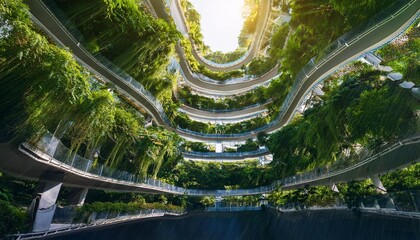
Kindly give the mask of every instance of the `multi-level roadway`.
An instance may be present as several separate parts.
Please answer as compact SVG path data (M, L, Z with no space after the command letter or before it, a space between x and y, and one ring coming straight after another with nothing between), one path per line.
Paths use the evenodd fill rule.
M273 79L278 75L278 65L265 74L259 77L248 76L247 80L235 79L230 79L228 83L227 81L208 80L201 76L192 72L187 59L186 58L184 50L179 43L176 46L176 51L180 59L180 71L188 85L194 90L203 95L210 96L226 96L240 94L267 83ZM218 71L225 71L237 69L251 61L258 52L261 40L270 11L271 0L262 0L260 4L258 16L259 16L253 42L245 58L241 61L228 67L220 65L216 68L214 64L209 66L209 62L204 60L196 51L194 47L193 48L192 53L199 63L207 67L211 70ZM171 5L170 7L171 17L166 13L163 1L149 1L157 17L167 20L173 19L179 31L182 32L188 31L186 25L184 17L181 9L178 0L169 1ZM193 47L194 44L190 38Z
M233 70L238 69L252 61L259 51L260 47L260 43L265 31L268 20L270 13L271 8L272 0L261 0L259 4L255 32L253 36L253 40L249 49L241 59L232 63L220 64L210 61L204 58L197 50L194 46L194 41L190 38L191 43L193 47L192 53L195 59L202 65L213 71L229 71ZM172 0L168 2L172 5L169 8L173 19L178 29L183 33L186 28L188 32L186 20L181 7L178 0ZM155 9L158 17L162 18L167 19L167 14L163 11L158 10L160 9L166 9L161 7L162 3L157 1L152 1L151 3Z
M245 108L234 110L205 110L193 108L186 105L180 106L179 111L186 113L192 119L203 122L220 122L231 123L245 120L250 119L266 112L267 112L267 105L271 103L271 101L269 101L264 104L258 104L250 106Z
M84 50L72 36L44 6L37 0L32 1L26 0L35 19L49 34L63 45L69 48L80 62L94 72L102 76L107 80L114 83L118 90L127 95L136 103L143 107L155 120L158 125L164 126L170 130L175 131L182 136L191 139L199 141L244 141L248 139L256 137L258 133L263 131L268 133L276 131L289 122L292 117L307 93L318 83L338 69L368 52L386 43L396 37L414 21L419 16L419 11L420 1L410 1L400 9L396 9L395 13L354 37L347 42L336 51L323 58L303 80L301 78L298 85L289 95L286 102L282 107L279 119L266 127L255 131L241 134L199 134L174 128L168 125L162 112L156 104L148 97L135 89L135 88L113 72L98 62L91 54Z
M92 164L92 160L87 160L76 156L69 161L69 155L62 148L60 151L54 150L47 154L47 150L42 150L27 144L23 144L18 147L8 143L0 143L0 151L2 155L0 159L0 170L15 176L33 180L39 179L44 172L60 172L65 173L62 184L72 187L118 191L153 193L165 193L194 196L236 196L269 193L279 188L290 189L300 188L309 185L328 185L376 176L420 161L420 136L416 135L401 140L394 144L388 146L381 152L362 159L354 165L334 171L295 176L276 181L270 185L251 189L223 190L202 190L181 188L152 179L140 179L135 175L125 172L115 172L118 174L104 170L97 165Z

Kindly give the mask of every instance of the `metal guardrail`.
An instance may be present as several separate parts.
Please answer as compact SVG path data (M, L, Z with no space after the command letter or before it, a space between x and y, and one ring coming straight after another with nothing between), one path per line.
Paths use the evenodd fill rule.
M66 224L66 226L51 229L47 231L19 234L15 234L7 236L7 239L20 240L41 238L58 234L70 231L85 229L94 227L108 225L128 221L139 219L156 217L160 217L166 215L177 215L177 216L185 214L185 212L174 211L155 209L145 209L130 213L120 212L110 213L108 212L95 214L95 218L90 222L86 224L82 223L76 223Z
M323 172L318 169L301 174L275 181L270 185L247 189L221 190L210 190L188 189L168 184L156 179L144 178L128 172L113 169L100 164L96 164L91 160L82 157L69 151L61 142L50 134L46 134L38 143L35 147L25 144L25 146L33 151L39 150L46 154L50 157L49 162L66 169L71 169L85 176L89 173L89 177L101 180L111 179L121 181L128 185L138 184L142 187L168 193L175 194L195 196L237 196L252 195L266 193L273 191L283 186L288 188L301 185L303 183L307 184L325 178L338 175L352 170L356 168L361 167L368 162L375 161L382 154L396 150L401 146L420 142L420 135L418 134L400 141L398 140L394 142L383 145L377 152L361 151L357 158L353 157L349 157L351 165L349 166L339 164L340 168L336 169L324 168ZM352 162L358 158L359 162ZM347 161L344 157L342 161Z
M257 133L263 131L276 125L283 119L291 104L304 83L314 71L323 65L334 56L361 38L385 23L399 14L405 9L416 2L416 0L400 0L395 2L372 18L367 22L343 35L326 47L322 53L317 57L313 57L301 70L297 75L290 91L282 105L278 116L274 120L263 127L251 131L238 134L205 134L192 131L186 129L178 128L179 131L198 136L205 137L229 138L230 137L241 137Z
M121 80L148 100L151 104L156 109L160 116L167 125L170 126L172 125L169 119L164 111L162 104L141 84L120 68L99 53L93 54L87 51L85 47L87 43L83 35L79 31L75 25L65 14L53 1L49 0L35 0L39 2L43 9L49 12L50 16L55 19L57 23L61 26L62 30L66 32L69 37L72 38L73 42L78 43L79 48L89 56L93 56L90 58L99 64L99 65L103 66L106 70L117 78ZM48 6L44 3L47 2Z
M142 187L168 193L175 194L197 196L226 196L230 195L234 196L258 194L272 191L278 187L277 182L270 185L251 189L223 190L209 190L187 189L169 184L156 179L145 178L128 172L114 169L101 164L97 164L93 161L73 153L58 140L50 134L46 134L38 143L35 147L32 147L28 144L24 144L24 147L29 149L34 152L39 151L49 156L48 162L62 168L69 169L80 174L85 176L87 175L92 178L106 181L106 179L121 181L129 185L138 184Z
M285 115L290 106L303 84L310 75L327 61L347 47L349 46L365 35L374 30L394 17L399 14L406 8L417 1L415 0L401 0L395 2L386 9L381 12L364 24L345 34L332 43L317 57L312 58L302 69L298 74L290 91L282 105L280 112L276 119L264 126L249 132L246 132L238 134L205 134L184 129L178 127L178 131L193 135L197 137L229 138L232 137L242 137L264 131L278 124ZM97 55L100 60L103 61L102 65L112 68L114 70L108 69L111 71L116 71L122 75L117 77L121 79L135 89L149 100L159 113L160 116L169 127L171 123L164 112L162 106L159 101L154 98L142 85L135 81L128 75L101 56ZM79 38L79 42L75 39L73 41L84 43L83 37L69 20L64 16L60 9L54 9L59 18L63 18L63 21L68 31L72 33ZM45 6L46 10L51 12L51 16L55 15Z
M180 98L178 98L179 101L185 105L191 108L198 109L198 110L207 111L213 113L227 113L239 111L255 108L265 105L266 105L273 102L271 99L266 101L262 103L258 103L243 107L232 109L215 109L201 108L203 107L198 108L192 107L187 104L184 99Z
M259 110L259 112L249 114L238 117L225 117L227 118L221 117L216 117L208 116L196 115L192 114L187 110L180 108L178 108L178 112L184 113L188 115L190 119L200 122L210 124L208 123L221 124L231 124L238 123L257 118L263 116L264 112L268 111L266 110Z
M400 147L408 144L420 142L420 134L418 133L414 135L403 140L396 140L382 146L374 151L366 149L363 149L357 154L352 155L348 157L344 157L334 162L333 166L326 166L317 168L311 171L305 172L301 174L296 175L282 179L282 186L287 187L309 183L318 180L338 175L349 171L355 169L375 160L382 155L386 153L397 149Z
M201 61L210 66L217 68L226 68L234 66L239 64L248 58L251 52L253 47L255 47L254 41L253 43L248 49L239 59L226 63L218 63L207 59L199 53L199 52L196 46L190 36L188 34L190 42L193 48L193 50L200 59ZM189 28L183 10L182 12L182 8L180 5L179 0L175 0L171 1L167 1L167 4L171 5L174 1L175 6L178 11L180 16L181 16L182 22L185 28L189 30Z
M276 120L273 121L261 127L257 128L254 130L242 133L230 134L221 134L203 133L190 130L179 127L179 126L176 128L179 132L196 136L206 138L219 138L221 139L226 138L243 137L245 136L254 134L265 131L265 130L271 128L269 127L275 126L279 121L277 116Z
M415 217L420 218L420 191L416 190L410 190L408 191L394 192L381 195L365 196L360 196L358 203L357 201L358 206L348 206L341 200L334 204L327 206L307 205L303 203L297 202L282 204L277 206L275 205L270 205L266 207L277 209L277 210L285 212L305 210L306 211L335 209L333 210L342 209L357 208L362 211L396 215L396 216Z
M190 151L188 152L184 151L183 154L190 157L201 157L205 158L214 157L221 157L219 158L228 157L250 157L258 155L267 154L269 154L269 150L265 148L261 149L259 149L254 151L240 152L224 152L220 153L212 152L200 152Z
M259 206L223 206L221 207L209 207L205 208L205 211L212 212L230 212L247 211L261 211L263 207Z
M416 2L416 0L400 0L395 2L360 26L353 29L340 37L326 47L317 57L313 57L300 71L297 75L290 91L282 105L278 120L282 119L297 94L300 90L303 84L314 71L323 65L330 59L337 54L361 38L385 23L399 14L405 9Z

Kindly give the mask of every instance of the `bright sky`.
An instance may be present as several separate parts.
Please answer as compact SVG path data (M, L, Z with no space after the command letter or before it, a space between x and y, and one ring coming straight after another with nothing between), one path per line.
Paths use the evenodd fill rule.
M238 46L238 37L242 27L243 23L242 11L244 0L189 0L201 16L201 29L204 39L204 43L209 46L212 51L218 51L227 52L235 50Z

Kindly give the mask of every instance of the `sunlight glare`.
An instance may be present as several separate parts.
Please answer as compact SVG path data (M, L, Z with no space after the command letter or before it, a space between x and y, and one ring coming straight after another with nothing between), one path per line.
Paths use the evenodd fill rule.
M244 2L244 0L189 0L194 6L201 16L201 29L204 39L204 43L209 46L212 51L220 51L225 52L234 51L238 46L238 39L244 20L242 13Z

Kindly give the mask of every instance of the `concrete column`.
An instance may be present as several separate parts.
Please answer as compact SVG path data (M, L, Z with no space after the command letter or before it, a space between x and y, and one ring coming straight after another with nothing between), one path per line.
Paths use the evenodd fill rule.
M387 208L394 209L396 208L395 204L392 198L390 197L389 197L385 207Z
M380 209L381 208L377 200L375 198L374 205L375 210L376 209Z
M378 175L371 175L370 177L373 183L376 187L378 191L378 192L385 193L387 192L386 188L383 185Z
M217 153L223 153L224 147L223 149L223 144L221 142L217 142L216 144L215 151Z
M49 229L53 218L56 206L56 201L62 184L62 180L64 176L64 172L46 172L39 178L39 184L36 189L36 196L34 200L34 216L32 228L32 231L35 232L45 231Z
M220 196L216 196L215 207L216 208L220 208L221 206L222 201L222 197Z
M87 192L88 194L88 189L86 188L75 188L70 191L70 195L69 204L72 205L82 206L83 205L86 198Z

